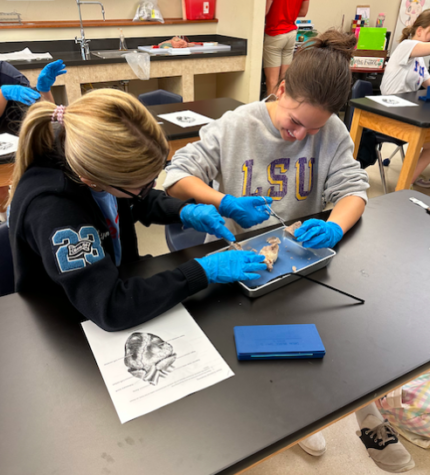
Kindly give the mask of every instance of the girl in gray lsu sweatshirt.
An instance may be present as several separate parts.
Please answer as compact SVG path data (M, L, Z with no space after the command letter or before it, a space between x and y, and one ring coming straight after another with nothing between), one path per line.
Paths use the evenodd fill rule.
M329 201L335 205L327 222L310 218L294 233L305 248L333 247L362 215L367 199L368 178L366 173L353 158L353 143L346 128L335 114L347 100L351 83L349 63L356 42L355 37L334 31L329 31L306 43L296 56L276 91L276 102L259 102L245 105L202 128L199 141L188 145L176 153L167 171L167 178L164 185L169 195L184 199L193 198L198 202L215 204L224 217L229 218L228 226L235 234L254 225L262 226L277 224L274 220L264 221L261 205L262 197L271 202L274 210L286 220L320 212ZM357 411L356 415L361 431L356 434L379 433L375 440L361 436L370 456L381 469L394 472L408 470L414 465L410 455L397 438L391 436L392 430L385 422L373 403ZM321 431L299 442L302 449L314 456L322 455L327 447ZM207 185L214 179L219 185L217 191Z
M320 212L329 201L334 207L327 223L320 220L310 220L297 231L299 240L307 247L332 247L340 240L345 232L353 226L363 213L367 200L368 176L353 157L353 143L345 126L335 114L347 100L351 83L349 64L355 42L351 36L334 31L329 31L307 43L295 57L276 93L276 101L251 103L240 107L202 128L200 132L200 141L192 143L176 152L167 170L167 177L164 186L169 195L183 199L194 198L197 202L214 204L227 220L227 225L235 235L252 226L263 227L278 223L273 217L263 222L258 211L262 201L252 198L263 196L273 200L273 210L286 220L297 218ZM214 179L217 183L216 190L208 185Z

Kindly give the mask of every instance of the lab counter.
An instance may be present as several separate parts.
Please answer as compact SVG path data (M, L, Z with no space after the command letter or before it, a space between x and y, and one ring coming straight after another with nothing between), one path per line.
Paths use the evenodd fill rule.
M35 86L39 72L48 62L59 59L64 61L67 67L68 73L58 78L55 86L65 86L65 97L63 102L70 103L82 95L82 85L89 84L93 87L100 83L137 80L136 76L128 65L124 57L101 58L92 54L89 60L82 60L79 46L72 40L53 41L13 42L0 44L0 53L20 51L27 47L34 53L44 53L48 52L53 56L53 60L12 61L11 64L24 73L31 83ZM150 79L158 79L156 87L162 88L181 95L185 101L195 101L195 76L224 73L239 73L245 70L248 40L220 35L197 35L188 37L190 42L215 42L232 46L230 51L197 52L186 55L172 55L167 53L162 55L150 55L151 66ZM91 39L90 46L90 52L117 50L119 45L119 38ZM138 46L157 45L169 37L153 37L151 38L126 38L128 50L136 50Z

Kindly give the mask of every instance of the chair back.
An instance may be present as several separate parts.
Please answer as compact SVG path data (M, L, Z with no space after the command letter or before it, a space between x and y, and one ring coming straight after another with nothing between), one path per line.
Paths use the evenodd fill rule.
M372 83L368 81L361 80L357 80L354 84L351 91L351 95L350 99L355 99L362 98L366 96L373 95L373 90ZM353 115L354 111L354 107L350 107L349 103L347 109L345 113L344 122L348 130L350 130Z
M204 243L206 237L206 233L197 231L191 228L183 229L183 224L179 223L173 223L165 226L165 232L166 242L169 249L172 252L199 245Z
M14 292L14 280L13 263L11 250L10 246L9 235L9 231L8 227L6 223L1 223L0 226L0 296L8 295Z
M179 95L165 90L160 89L146 93L144 93L139 95L138 98L141 103L146 106L150 106L166 104L177 103L183 103L183 98Z

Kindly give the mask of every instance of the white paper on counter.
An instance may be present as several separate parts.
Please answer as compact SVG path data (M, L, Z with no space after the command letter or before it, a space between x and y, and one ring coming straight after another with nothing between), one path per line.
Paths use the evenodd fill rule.
M19 137L6 133L2 133L4 134L0 134L0 156L3 156L8 155L17 151Z
M224 380L235 375L185 308L180 304L161 315L143 324L127 330L116 332L106 332L90 321L83 322L82 326L121 422L124 423Z
M379 103L384 106L389 107L401 107L414 106L418 106L418 104L411 102L397 96L393 95L384 95L386 96L380 95L382 96L367 96L365 97Z
M185 110L176 112L157 115L159 117L183 128L196 126L206 124L213 121L213 119L207 117L197 113L190 110Z
M17 60L34 60L53 59L50 53L32 53L29 48L25 48L24 50L17 52L8 53L4 53L0 54L0 60L8 61Z

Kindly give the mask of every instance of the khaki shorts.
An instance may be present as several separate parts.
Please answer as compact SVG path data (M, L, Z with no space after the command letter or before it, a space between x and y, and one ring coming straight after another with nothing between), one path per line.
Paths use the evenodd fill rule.
M263 56L263 62L264 68L271 67L281 67L281 65L289 65L292 61L295 43L297 34L297 30L294 30L288 33L274 36L264 35Z

